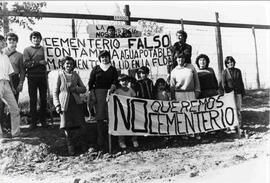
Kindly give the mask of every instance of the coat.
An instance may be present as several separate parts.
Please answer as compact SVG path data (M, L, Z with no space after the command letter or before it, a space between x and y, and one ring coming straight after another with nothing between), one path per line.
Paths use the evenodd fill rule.
M59 106L60 104L62 112L63 111L66 111L69 101L70 94L72 94L77 104L82 104L82 101L80 97L80 93L84 93L86 92L86 88L83 83L81 79L77 73L73 71L72 73L71 82L71 87L76 87L76 91L71 93L69 90L67 83L67 80L63 70L59 70L58 73L57 79L56 80L56 84L53 91L53 102L55 107Z

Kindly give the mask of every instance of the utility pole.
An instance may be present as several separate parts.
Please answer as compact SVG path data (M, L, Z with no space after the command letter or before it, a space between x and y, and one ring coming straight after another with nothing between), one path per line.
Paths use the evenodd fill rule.
M125 7L123 11L124 11L125 16L129 17L128 18L128 21L125 21L125 25L130 25L131 24L130 21L130 17L131 13L129 7L129 5L125 5Z
M72 37L75 38L76 36L75 22L75 19L72 19Z
M6 35L9 31L9 20L7 14L8 10L7 9L7 2L1 2L3 3L3 7L2 11L4 15L2 21L3 19L3 28L4 36L6 36Z
M257 46L256 41L255 29L253 26L252 28L252 32L254 40L255 50L256 64L256 76L257 88L260 89L261 88L260 85L259 73L258 62Z
M217 26L216 27L216 39L217 53L218 69L218 82L219 86L221 86L222 80L222 72L224 68L223 67L223 56L222 45L221 32L219 22L219 15L217 11L216 14L215 12Z
M180 21L181 21L181 30L185 31L184 30L184 25L182 17Z

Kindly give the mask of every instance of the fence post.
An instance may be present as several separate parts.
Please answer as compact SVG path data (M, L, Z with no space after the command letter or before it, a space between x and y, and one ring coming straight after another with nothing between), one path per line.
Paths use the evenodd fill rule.
M130 17L131 13L129 7L129 5L125 5L125 7L123 11L124 11L125 16L129 17L128 18L128 19L129 20L125 21L125 25L130 25L131 24L130 21Z
M219 16L218 12L215 12L217 26L216 24L216 40L217 52L218 68L218 83L220 87L221 85L222 78L223 64L223 58L222 43L220 27L219 22Z
M253 26L252 28L252 32L254 40L255 50L256 65L256 76L257 88L260 89L261 88L260 85L259 73L258 62L257 46L256 41L255 29Z
M7 7L7 2L3 2L3 10L2 11L4 15L2 21L3 19L3 31L5 37L6 35L9 31L9 21L7 13L8 12Z
M76 36L75 22L74 18L73 20L72 18L72 26L71 24L72 28L72 38L75 38Z
M180 21L181 21L181 30L185 31L184 30L184 25L182 17Z

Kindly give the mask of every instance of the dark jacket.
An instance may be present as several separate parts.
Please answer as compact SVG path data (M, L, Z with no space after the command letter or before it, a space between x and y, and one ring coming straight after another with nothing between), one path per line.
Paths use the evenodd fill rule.
M245 90L243 82L242 75L240 69L234 68L232 68L228 69L228 68L224 70L222 74L222 84L224 89L226 93L228 93L234 90L234 91L236 94L240 94L245 95Z

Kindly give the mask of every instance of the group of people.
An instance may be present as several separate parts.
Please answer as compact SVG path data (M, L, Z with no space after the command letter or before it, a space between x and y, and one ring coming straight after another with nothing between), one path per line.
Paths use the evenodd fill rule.
M190 100L209 97L218 95L221 88L227 93L233 91L235 92L235 98L239 120L241 126L241 113L240 113L242 98L245 93L244 86L240 70L235 67L235 61L233 57L229 56L225 58L225 69L222 75L222 86L219 85L213 69L209 67L210 61L209 57L203 53L196 57L196 67L191 62L192 46L186 43L187 35L185 31L181 30L177 32L178 41L170 48L172 52L172 61L168 68L169 77L165 80L164 78L158 78L154 83L149 77L150 69L145 66L139 68L128 72L129 74L123 74L112 65L110 52L107 50L101 50L98 57L99 64L92 69L88 83L88 90L83 83L80 77L74 70L76 66L75 60L69 56L64 57L61 61L62 68L58 70L55 87L53 89L53 102L56 112L60 114L60 128L64 130L66 136L68 151L69 155L74 155L76 151L74 144L75 143L74 134L82 125L85 121L80 95L88 91L88 100L90 114L94 115L97 122L97 148L106 150L108 146L107 136L108 134L108 96L113 93L130 97L136 97L145 99L166 100ZM40 44L42 37L39 32L33 31L30 36L32 46L25 48L23 55L16 50L16 45L18 41L18 36L13 33L7 34L6 39L0 35L0 97L9 107L11 119L11 136L15 137L20 135L20 117L18 105L18 95L22 88L25 76L28 76L28 89L30 101L30 116L31 114L30 128L35 129L39 121L42 126L46 126L46 120L45 116L47 103L47 90L48 84L47 77L46 64L43 47ZM118 137L118 145L124 150L127 146L125 137ZM108 37L113 38L115 35L115 28L108 26ZM137 136L131 137L133 148L139 147ZM37 112L37 90L39 90L40 102L40 113ZM0 138L4 135L0 128ZM199 134L195 138L200 138Z
M1 122L0 131L0 138L7 137L18 137L21 135L20 130L20 111L18 105L19 94L22 90L25 77L27 77L28 83L28 88L30 103L30 113L31 117L30 124L30 128L33 129L37 127L38 121L41 125L46 126L47 98L47 89L48 85L47 78L48 73L46 67L47 62L45 61L44 48L40 45L42 38L40 32L35 31L30 34L30 40L32 45L24 49L23 54L16 50L18 41L19 39L17 34L13 33L7 33L6 37L0 35L0 54L1 58L0 67L0 111L1 115L0 118ZM11 124L8 124L8 120L3 120L5 105L8 105ZM39 92L40 109L38 113L37 109L37 92Z

